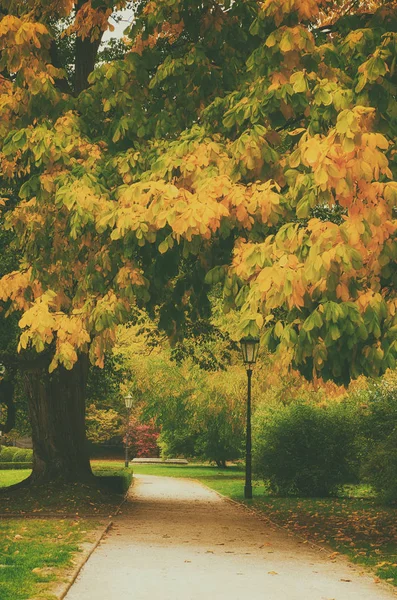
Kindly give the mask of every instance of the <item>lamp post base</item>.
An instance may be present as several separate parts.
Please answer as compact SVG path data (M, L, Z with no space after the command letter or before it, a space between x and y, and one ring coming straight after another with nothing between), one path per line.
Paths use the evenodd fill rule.
M129 467L129 461L126 460L125 463L125 467Z
M245 485L244 488L244 498L247 499L252 499L253 497L252 486L250 485Z

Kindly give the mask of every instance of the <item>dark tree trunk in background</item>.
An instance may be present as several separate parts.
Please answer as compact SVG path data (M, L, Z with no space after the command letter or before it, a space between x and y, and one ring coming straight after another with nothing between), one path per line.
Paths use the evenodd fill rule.
M15 425L15 406L13 398L14 396L14 385L13 381L0 380L0 403L7 407L7 415L5 423L0 423L0 430L4 433L8 433L12 430Z
M88 87L88 76L90 75L94 68L96 61L98 50L102 36L101 38L92 42L86 38L83 40L77 36L76 41L76 49L75 72L75 94L77 95Z
M58 367L52 374L48 374L48 366L34 366L26 370L24 374L24 381L28 402L32 430L33 448L33 471L28 483L43 483L51 481L87 482L93 477L90 465L85 432L85 394L89 364L87 356L82 355L71 371L67 371L62 367Z
M88 77L94 69L97 59L98 50L102 39L103 33L96 39L91 41L90 36L83 39L77 35L75 45L75 73L74 92L77 95L88 87ZM75 10L78 12L86 2L86 0L78 0Z

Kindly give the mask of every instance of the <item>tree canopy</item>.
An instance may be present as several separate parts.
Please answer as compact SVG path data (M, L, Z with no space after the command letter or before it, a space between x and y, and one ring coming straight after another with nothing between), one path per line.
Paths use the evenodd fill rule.
M51 371L59 364L71 369L79 353L88 352L93 363L101 366L105 350L115 342L115 326L127 319L136 304L160 310L160 324L174 337L186 316L193 318L209 310L208 285L223 282L226 306L241 310L241 334L255 334L260 330L269 349L281 352L308 378L321 376L344 384L361 373L374 376L395 365L397 332L395 265L397 253L395 210L397 196L396 3L325 0L205 0L195 3L184 0L162 0L132 3L136 17L118 59L96 63L100 41L113 9L125 6L126 2L69 0L0 2L0 112L0 164L6 227L13 232L13 248L21 256L19 268L0 279L0 297L8 311L20 312L20 348L51 352Z

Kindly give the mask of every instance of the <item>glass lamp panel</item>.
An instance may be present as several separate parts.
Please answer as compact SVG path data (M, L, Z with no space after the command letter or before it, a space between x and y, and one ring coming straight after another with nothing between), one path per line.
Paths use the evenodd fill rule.
M133 398L131 394L128 394L125 398L125 404L127 409L131 408L133 403Z
M258 355L259 345L259 338L255 338L247 337L249 338L244 338L240 341L243 358L244 363L248 365L255 364Z
M253 363L255 358L255 343L254 343L250 341L246 345L247 362L249 363Z
M243 340L241 340L240 343L241 350L242 354L243 362L246 363L246 348L245 344Z

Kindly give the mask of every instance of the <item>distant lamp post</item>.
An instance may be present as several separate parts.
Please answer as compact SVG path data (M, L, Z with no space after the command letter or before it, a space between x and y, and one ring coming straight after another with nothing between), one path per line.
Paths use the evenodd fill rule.
M129 436L130 420L130 416L133 403L133 397L129 392L124 398L125 404L127 411L126 437L125 448L125 467L129 467Z
M247 499L252 499L252 451L251 428L251 385L252 371L257 359L259 348L259 338L249 336L241 339L240 342L243 359L244 364L246 368L248 381L247 394L247 410L246 433L246 457L245 478L244 497Z

